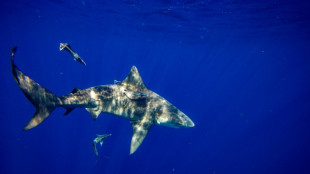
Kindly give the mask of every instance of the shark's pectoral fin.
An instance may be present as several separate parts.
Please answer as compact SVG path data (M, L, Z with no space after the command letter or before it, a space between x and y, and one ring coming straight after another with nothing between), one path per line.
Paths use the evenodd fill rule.
M133 154L141 144L146 136L148 132L152 125L152 121L151 120L143 119L139 121L131 121L131 123L133 127L133 134L131 142L130 154Z

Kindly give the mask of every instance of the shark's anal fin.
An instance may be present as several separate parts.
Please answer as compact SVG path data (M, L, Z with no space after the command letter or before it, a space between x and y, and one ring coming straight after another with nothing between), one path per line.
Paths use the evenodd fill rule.
M64 114L65 116L72 112L75 108L67 108L65 113ZM82 90L83 89L78 88L74 88L71 93L73 93L73 94L78 92Z
M65 116L72 112L74 109L75 108L68 108L64 114Z
M131 123L133 127L133 134L131 142L130 153L131 154L132 154L136 151L143 141L151 127L153 123L153 122L150 118L150 117L145 116L142 120L136 121L131 121Z

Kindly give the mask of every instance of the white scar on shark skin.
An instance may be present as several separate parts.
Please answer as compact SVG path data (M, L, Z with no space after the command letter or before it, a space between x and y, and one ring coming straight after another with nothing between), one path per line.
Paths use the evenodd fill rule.
M117 83L92 87L85 89L74 88L72 92L66 95L58 97L51 92L34 81L23 73L15 64L13 59L16 51L16 47L13 47L11 54L12 73L19 87L30 102L35 106L36 110L32 118L24 128L24 130L28 130L37 126L41 123L58 107L62 107L66 109L65 115L69 114L74 108L85 108L92 116L95 121L102 112L117 116L129 120L133 128L133 133L130 150L130 154L133 154L142 143L148 132L153 125L165 126L174 128L187 127L194 127L194 124L191 119L169 102L154 92L146 88L142 79L136 67L132 66L131 70L127 77L122 81L117 81Z

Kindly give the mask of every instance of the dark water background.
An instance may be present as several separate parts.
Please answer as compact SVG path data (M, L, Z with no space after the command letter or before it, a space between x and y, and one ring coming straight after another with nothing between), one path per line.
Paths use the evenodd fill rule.
M208 173L212 174L227 173L245 174L252 173L310 173L310 46L310 1L279 0L263 1L236 1L232 0L218 1L188 1L184 0L154 1L125 0L121 1L68 1L62 0L40 1L21 1L13 0L0 2L0 51L1 59L0 68L1 78L0 105L0 173L43 173L47 174L66 173L135 173ZM154 126L140 147L133 155L129 155L132 128L128 121L104 113L94 122L86 109L76 109L70 115L63 117L64 109L56 109L44 123L29 131L21 131L34 113L34 108L18 88L11 74L9 56L10 48L15 45L20 46L16 55L16 64L28 75L36 81L59 96L69 93L75 87L82 88L111 83L115 80L123 80L127 75L132 65L136 65L147 87L164 97L189 116L197 125L193 128L173 129L164 127ZM59 51L59 42L69 42L72 47L87 63L86 67L74 62L68 53ZM97 159L91 147L91 143L96 133L112 133L111 137L104 142Z

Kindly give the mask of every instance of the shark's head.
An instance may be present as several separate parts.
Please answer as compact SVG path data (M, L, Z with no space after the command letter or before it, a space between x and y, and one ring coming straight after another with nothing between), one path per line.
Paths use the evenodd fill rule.
M118 84L126 86L126 96L132 99L139 99L150 98L149 102L147 110L148 110L148 115L155 118L154 123L158 125L176 128L185 127L194 127L193 121L181 111L165 99L154 92L147 90L139 73L137 69L134 65L126 79ZM138 91L144 91L147 93L142 93Z
M129 109L132 111L138 108L142 111L140 112L129 112L134 114L130 116L130 117L133 128L133 134L131 143L130 154L134 153L143 141L152 125L155 124L170 127L176 128L185 127L193 127L194 124L189 117L188 117L165 99L154 92L146 88L140 75L136 67L133 66L128 76L121 82L117 83L118 86L121 92L125 96L130 100L127 102L132 103L132 106L135 106Z
M193 127L195 126L192 120L181 111L175 107L175 106L170 103L166 101L164 101L165 105L164 103L162 107L162 112L156 117L155 122L158 126L159 125L176 128L185 127Z

